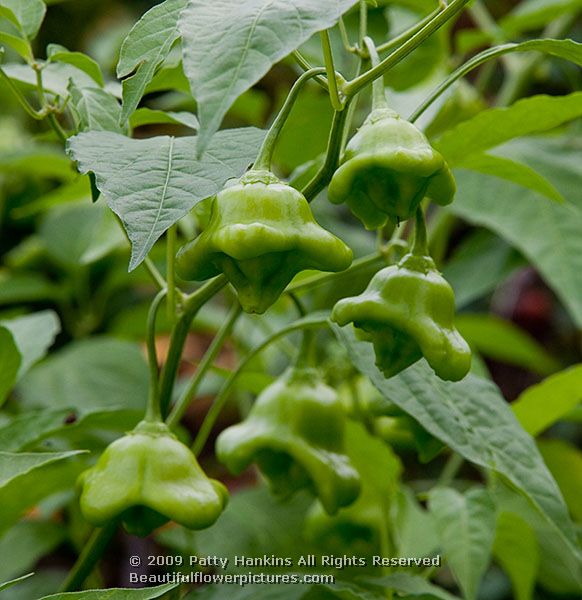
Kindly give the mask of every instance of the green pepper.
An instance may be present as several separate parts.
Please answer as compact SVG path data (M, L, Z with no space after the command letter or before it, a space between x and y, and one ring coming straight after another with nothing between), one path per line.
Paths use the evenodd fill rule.
M242 308L247 312L262 313L274 303L295 275L306 268L327 271L342 271L351 264L352 252L342 241L318 225L304 196L298 191L280 181L269 171L250 171L235 184L225 188L213 199L209 224L200 236L182 248L177 257L177 273L186 280L204 280L223 272L237 291Z
M284 498L303 488L309 488L317 495L328 513L333 514L341 507L352 503L359 494L359 477L344 451L344 437L346 416L340 400L334 390L322 382L316 370L305 368L291 368L260 394L245 421L227 429L218 436L216 447L217 456L234 474L239 474L255 460L269 482L273 493Z
M384 268L373 277L365 291L357 297L345 298L336 304L332 312L332 320L343 326L353 321L359 337L373 344L376 356L376 364L387 377L391 377L424 357L437 375L443 379L455 381L463 378L469 372L471 361L471 352L468 345L454 326L455 304L453 290L438 271L430 257L409 253L398 264Z
M134 430L107 447L94 467L81 474L79 484L81 489L80 506L84 519L96 526L102 526L112 519L120 518L129 533L144 536L170 519L190 529L201 529L211 526L218 518L227 502L227 492L225 487L217 481L207 478L189 448L179 441L164 424L142 421Z
M397 223L413 216L422 199L426 196L440 205L449 204L453 199L456 189L455 181L441 154L432 147L422 132L388 108L379 108L372 111L362 126L347 145L341 165L333 176L328 188L328 199L335 204L346 202L350 209L363 223L368 230L381 228L390 220Z

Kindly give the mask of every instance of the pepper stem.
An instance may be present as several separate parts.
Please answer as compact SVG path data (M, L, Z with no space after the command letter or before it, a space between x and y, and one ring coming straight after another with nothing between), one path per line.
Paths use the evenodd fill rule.
M282 107L270 128L265 138L252 168L254 170L270 170L273 152L276 142L303 85L310 79L326 73L325 67L318 67L309 70L300 75L292 87Z
M423 208L419 206L417 209L415 217L415 234L412 252L414 255L421 256L429 256L428 247L426 225Z
M159 400L159 372L156 347L155 342L155 328L157 313L160 305L167 293L167 288L160 290L153 300L148 313L147 324L147 351L150 376L148 404L145 417L145 421L157 422L162 421Z
M385 91L383 77L381 76L373 81L373 101L372 108L373 110L389 108L385 95ZM372 68L376 67L380 62L379 56L375 45L373 41L370 37L365 37L363 41L369 54Z

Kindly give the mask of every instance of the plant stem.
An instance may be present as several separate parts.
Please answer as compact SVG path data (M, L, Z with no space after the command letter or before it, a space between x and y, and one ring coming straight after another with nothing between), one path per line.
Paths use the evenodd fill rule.
M167 284L168 294L167 311L170 324L175 321L177 304L176 300L175 267L175 263L177 236L176 226L174 225L167 230L166 237L166 262Z
M388 104L385 95L385 91L383 77L378 77L373 83L373 102L372 106L373 110L388 108ZM380 62L377 50L374 43L370 37L364 37L364 43L367 49L370 59L372 67L376 67Z
M347 52L354 53L358 53L358 48L350 43L348 34L343 17L340 17L338 24L340 34L344 48Z
M343 89L344 94L349 98L351 98L405 58L407 56L431 35L462 10L470 0L453 0L450 4L442 10L422 28L405 42L397 49L377 65L345 85Z
M205 375L214 362L241 313L241 308L238 302L233 305L227 319L217 333L207 351L198 366L194 374L182 395L176 403L166 421L169 427L173 428L179 423L185 412L189 404L194 397Z
M46 115L42 111L38 111L33 108L21 91L12 80L1 67L0 70L0 76L5 82L25 111L29 116L36 120L42 120Z
M338 273L323 273L309 277L296 283L291 285L287 288L286 293L298 293L340 278L353 275L357 271L365 269L376 264L381 264L385 261L382 252L377 252L370 255L355 260L349 268L342 272Z
M464 458L459 454L453 453L449 458L446 463L443 469L435 487L441 486L444 487L448 486L453 480L462 466L464 462Z
M161 421L161 416L159 398L159 371L156 346L156 333L155 329L157 313L160 305L167 293L166 288L158 292L153 301L148 312L147 325L147 349L150 378L148 404L146 412L145 419L149 421Z
M323 67L318 67L305 72L298 78L292 87L282 107L270 128L266 136L260 149L252 169L263 170L270 170L273 151L278 137L288 117L302 87L308 80L318 75L324 74L327 70Z
M427 234L426 229L426 223L423 209L420 205L416 210L415 219L415 232L412 253L419 256L427 256L428 254Z
M47 117L49 123L62 143L65 143L68 137L66 133L59 124L53 111L53 107L46 99L42 77L43 65L36 62L32 63L32 67L35 72L36 78L36 85L37 93L43 112Z
M233 386L237 378L244 370L251 360L255 358L257 354L273 342L279 338L295 331L323 327L328 325L328 318L323 318L317 321L313 320L306 323L299 321L281 329L273 334L249 352L239 364L236 370L232 372L215 398L200 428L192 446L192 450L196 456L201 452L220 413L228 400Z
M325 162L317 173L305 187L301 190L308 201L312 200L324 189L331 179L336 169L338 163L344 126L349 112L349 101L342 111L335 111L329 136Z
M335 111L339 111L343 110L343 105L339 95L332 50L328 30L324 30L319 33L324 57L329 87L329 93L331 104Z
M365 50L364 40L367 35L368 25L368 9L367 5L366 0L360 0L360 4L359 6L360 10L359 33L359 42L360 50Z
M421 20L405 30L392 39L378 46L377 49L378 53L383 53L398 47L414 35L439 14L443 9L439 7Z
M314 68L298 50L294 50L292 54L294 59L301 68L305 71L309 71ZM313 78L316 83L317 83L327 91L329 90L329 86L324 76L318 75Z
M195 292L185 298L183 306L182 313L172 328L167 359L162 370L159 397L159 401L162 418L167 416L184 345L189 331L192 320L200 308L226 285L227 281L223 274L209 281Z
M79 590L83 583L90 574L106 549L117 529L117 520L113 520L107 524L102 528L94 530L92 534L62 586L60 592L69 592Z
M148 257L146 257L143 262L143 266L149 274L156 285L160 289L164 289L166 286L166 282L159 271L154 264L152 260ZM122 225L123 230L125 230Z

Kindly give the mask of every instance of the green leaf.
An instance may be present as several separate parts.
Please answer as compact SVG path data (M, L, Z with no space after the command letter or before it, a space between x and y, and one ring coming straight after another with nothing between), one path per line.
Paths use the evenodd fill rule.
M39 234L49 254L61 264L71 268L77 268L82 265L90 264L102 258L118 248L126 246L126 239L114 216L105 204L97 203L73 203L57 206L50 210L40 226ZM76 236L68 235L70 231L76 231Z
M553 357L531 336L514 324L491 314L469 314L465 313L457 316L456 325L462 335L480 354L498 361L523 367L541 375L548 375L561 369L560 363Z
M519 250L536 268L562 301L577 324L582 326L582 279L579 275L582 270L582 210L570 203L562 204L548 202L536 194L521 187L495 178L459 169L455 174L458 187L457 199L449 209L471 223L491 229Z
M172 138L167 136L136 140L106 132L90 132L76 136L69 141L69 152L82 173L95 172L98 187L104 195L110 207L122 220L132 243L131 270L138 266L161 235L202 200L216 193L229 178L239 177L254 160L265 132L252 128L224 130L217 135L200 161L195 159L197 152L197 137Z
M131 129L145 125L156 124L163 124L184 125L194 130L198 130L199 125L196 116L191 113L185 111L181 112L168 112L160 110L154 110L147 108L138 108L131 116L129 122Z
M444 553L453 572L467 600L475 600L480 582L489 564L494 539L495 525L495 509L487 490L474 488L462 494L451 488L436 488L429 493L429 510L434 517Z
M533 529L515 513L502 512L498 515L493 550L494 558L509 576L513 587L515 600L532 600L540 560L538 543Z
M501 475L503 480L507 480L529 504L548 529L560 540L565 553L570 557L569 569L579 558L572 524L558 488L541 458L532 438L524 432L497 388L493 383L471 375L456 383L441 381L423 361L387 380L374 364L374 352L371 344L356 340L353 328L333 326L333 331L347 349L350 359L358 370L368 376L390 406L394 403L417 421L430 433L468 460ZM383 414L383 403L376 407L375 414Z
M37 273L14 273L0 272L0 305L33 302L44 300L56 300L61 296L62 290L47 278Z
M533 169L519 162L506 158L489 154L471 154L465 159L460 160L458 166L462 168L468 169L488 175L492 175L507 180L534 191L556 202L561 203L565 201L564 197L560 193L548 180Z
M453 288L457 307L463 307L493 291L523 262L513 248L491 232L483 229L478 229L460 243L451 258L443 267L443 274Z
M60 593L47 596L43 596L40 600L139 600L152 600L161 597L177 587L180 583L171 583L142 589L116 588L94 590L87 590L79 592Z
M41 521L24 521L19 523L5 533L0 539L0 554L3 558L0 564L0 579L6 579L17 576L34 568L38 560L53 550L66 539L66 532L64 528L55 522Z
M308 585L299 585L277 584L268 584L270 585L258 584L250 584L243 587L235 586L228 586L234 588L228 590L229 600L300 600L304 598L318 598L318 596L310 596L308 590L312 587ZM208 585L193 591L184 598L184 600L224 600L224 591L220 585Z
M51 310L44 310L25 316L0 322L2 326L10 331L22 358L17 376L18 381L33 365L45 356L60 331L60 322L56 313Z
M34 575L34 573L30 573L20 577L6 582L0 583L0 591L1 591L19 583L30 577Z
M582 452L573 445L563 440L542 439L538 441L538 447L547 465L557 482L574 519L582 525L582 504L579 500L582 496Z
M122 44L119 61L117 67L117 77L124 78L123 85L123 106L121 116L122 122L126 122L137 107L156 70L167 57L173 45L179 38L177 23L180 12L186 6L187 0L168 0L149 9L134 26Z
M81 52L72 52L60 45L56 44L50 44L47 48L47 54L48 62L59 62L72 65L89 75L102 88L105 84L99 64L89 56Z
M0 427L0 451L17 452L45 437L46 433L57 430L63 426L67 418L72 412L68 409L55 410L29 411L12 419Z
M513 34L540 28L545 26L550 21L556 19L563 14L570 12L574 13L582 8L582 0L527 0L521 2L506 16L500 20L499 24L502 29Z
M75 175L69 159L56 147L48 145L36 145L21 149L7 152L0 151L0 173L6 172L13 174L21 174L27 177L42 177L51 178L62 180L71 180Z
M472 154L479 154L514 138L552 129L562 124L582 116L582 92L576 92L569 95L556 97L541 95L525 98L506 108L493 108L481 112L474 117L461 123L444 134L434 145L444 155L451 166L455 166Z
M197 149L199 154L205 150L212 136L218 129L227 111L237 98L265 75L273 65L309 39L314 33L333 26L342 14L355 4L355 0L255 0L235 4L228 0L216 0L210 3L203 0L190 0L185 10L181 13L178 26L182 36L183 64L194 96L198 103L198 117L200 121L200 141Z
M0 406L5 400L7 395L16 383L17 376L21 362L21 356L12 334L7 328L0 326Z
M525 390L511 406L522 427L531 435L536 436L555 423L575 408L582 399L582 363L549 377L542 382Z
M0 514L0 532L4 531L15 523L26 509L54 493L71 487L79 473L79 464L65 459L79 455L84 451L70 451L68 452L42 453L18 453L0 452L0 494L2 498L2 510Z
M386 598L386 590L391 590L401 594L407 594L407 597L419 597L423 600L459 600L457 597L432 584L422 577L406 573L397 573L385 577L372 579L368 578L359 580L359 585L340 580L329 586L324 586L332 592L339 591L339 597L348 600L353 600L361 598L365 600L381 600ZM348 591L348 596L342 593Z
M97 337L70 343L29 372L18 385L17 389L22 402L30 406L44 406L83 409L124 408L139 409L145 407L148 390L148 369L142 352L137 344L105 337Z
M31 47L27 40L25 40L17 36L1 31L0 32L0 43L8 46L17 52L26 62L31 63L34 59ZM2 10L1 6L0 10Z
M44 18L46 10L45 4L40 0L1 0L2 8L8 8L17 20L21 30L30 40L36 36ZM7 16L4 11L0 16Z
M70 105L73 109L78 131L109 131L121 134L127 132L119 125L119 118L121 107L116 98L104 89L95 87L86 87L78 88L71 79L68 87L71 98Z

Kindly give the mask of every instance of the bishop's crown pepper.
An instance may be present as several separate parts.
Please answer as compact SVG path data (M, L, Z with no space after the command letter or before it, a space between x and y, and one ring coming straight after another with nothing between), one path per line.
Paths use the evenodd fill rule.
M276 301L287 285L298 272L307 269L337 272L345 269L351 264L352 252L342 241L318 225L304 196L297 190L282 182L269 171L255 170L249 172L233 185L226 187L213 198L209 223L201 235L182 248L177 257L177 273L185 280L205 280L223 272L237 291L242 308L247 312L262 313Z
M142 421L134 430L110 444L93 467L82 473L79 479L81 512L87 521L96 526L103 526L112 519L119 518L130 533L143 536L170 520L191 529L201 529L209 527L216 521L226 505L228 495L225 487L219 482L208 478L202 470L192 452L172 434L166 424Z
M255 461L269 482L273 492L282 497L288 497L301 488L309 488L317 495L326 511L331 514L354 501L358 495L360 487L359 477L344 451L344 435L346 415L340 399L334 390L322 382L316 369L294 367L288 370L260 394L245 421L223 431L217 439L216 448L217 457L235 474L242 472L248 465Z
M333 176L328 188L328 197L331 202L337 204L345 202L351 210L363 223L367 229L376 229L385 225L389 220L397 223L413 216L425 195L440 205L450 204L457 188L454 179L442 155L432 147L423 133L412 124L401 118L396 112L385 106L372 111L362 126L349 142L342 158L342 163Z

